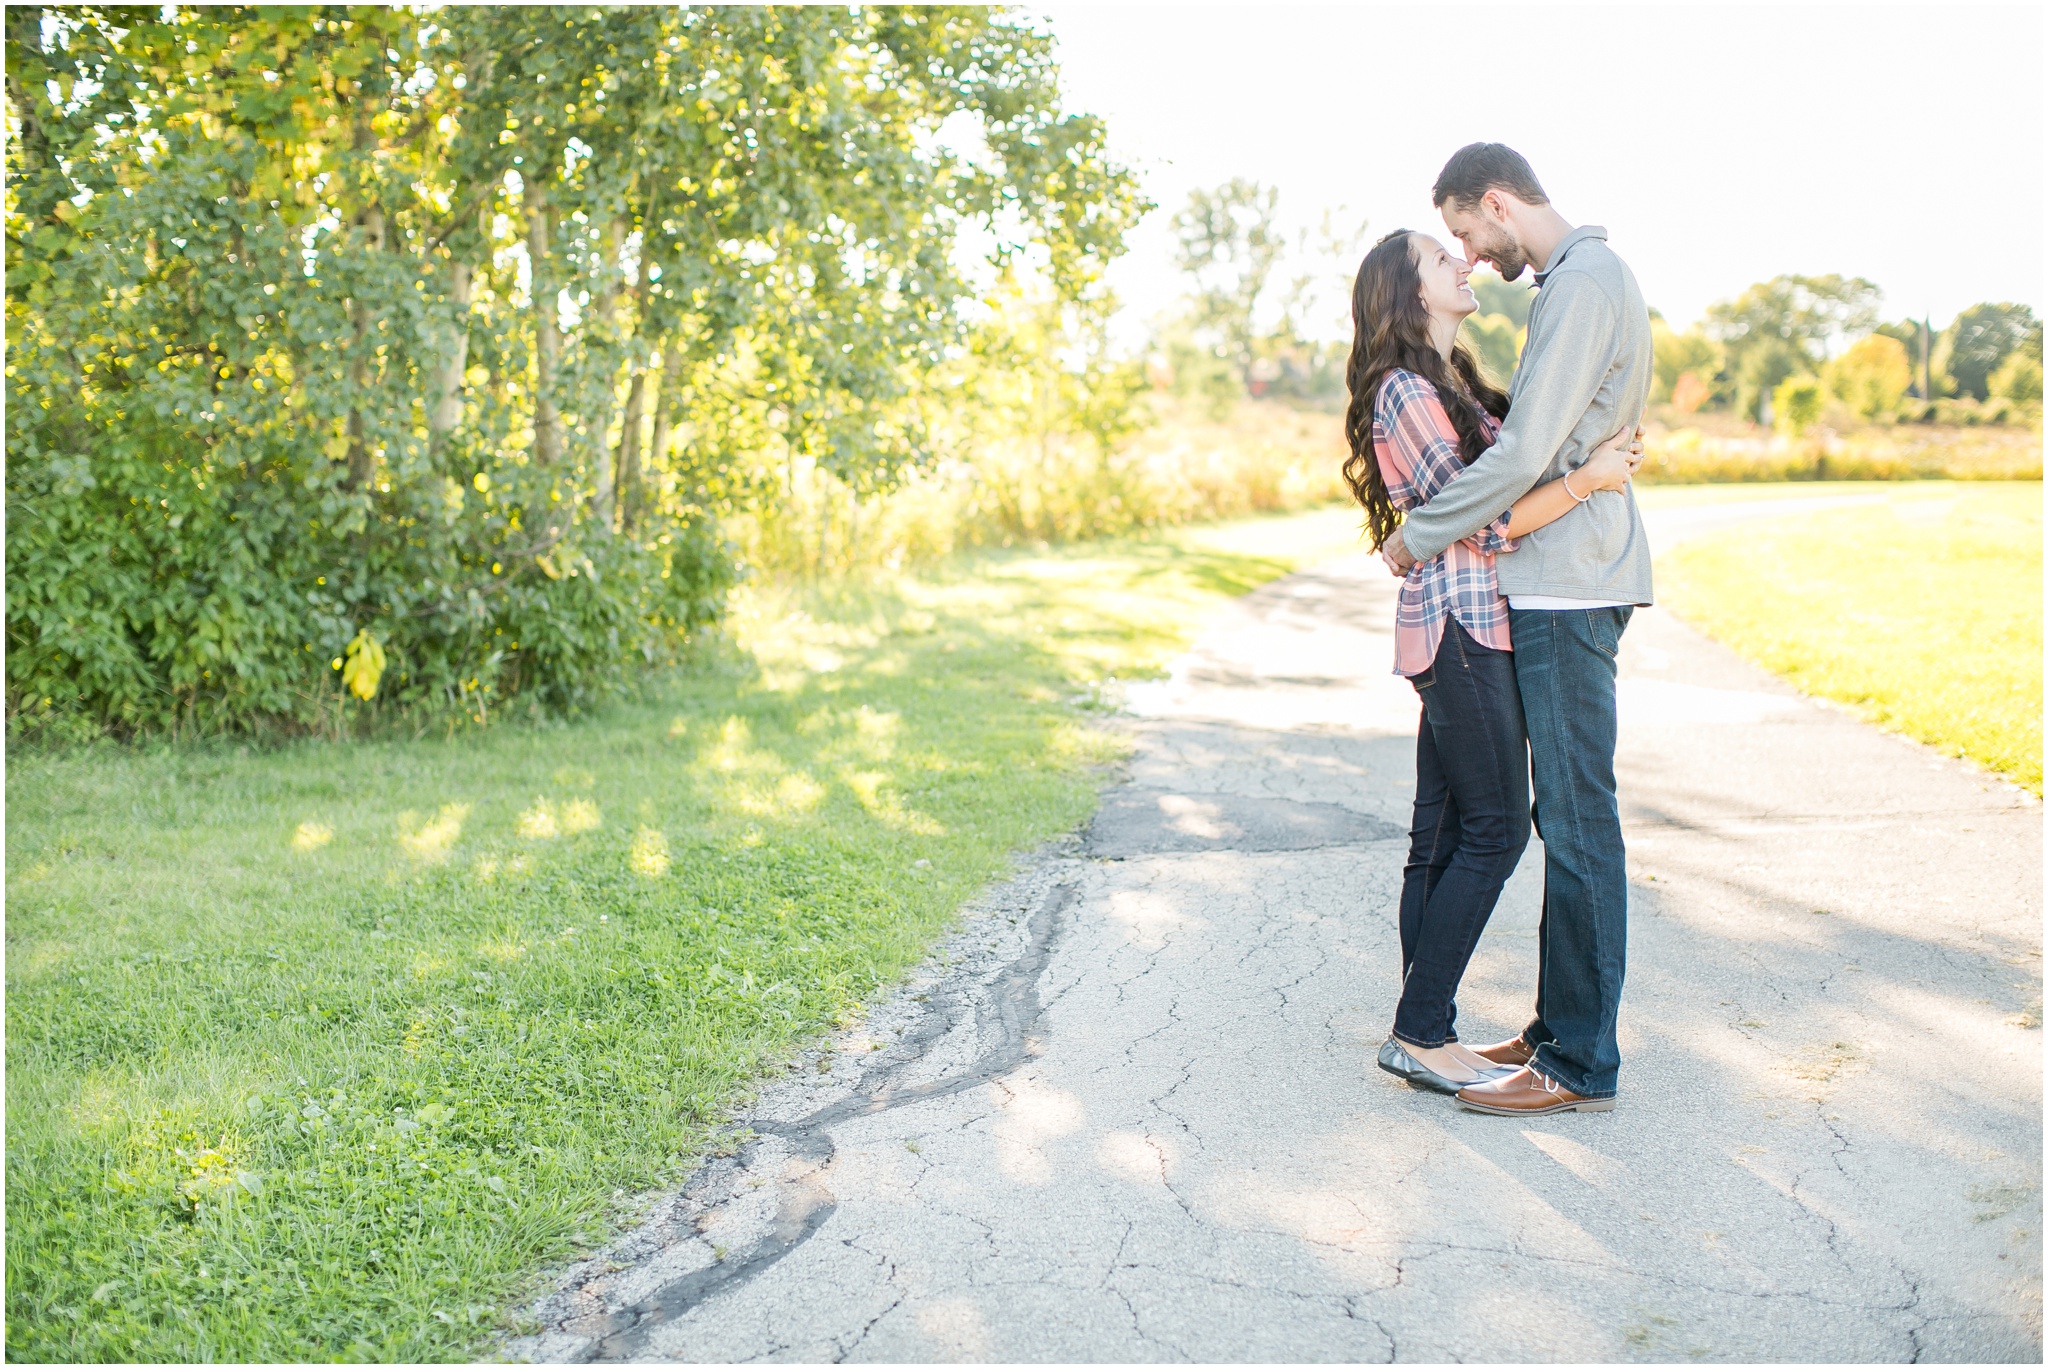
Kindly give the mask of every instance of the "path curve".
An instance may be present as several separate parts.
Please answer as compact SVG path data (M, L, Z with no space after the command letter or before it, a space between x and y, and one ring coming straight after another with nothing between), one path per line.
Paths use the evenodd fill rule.
M534 1309L545 1331L507 1348L536 1359L847 1360L2041 1360L2040 806L2024 792L1804 697L1658 610L1639 613L1622 650L1620 775L1630 849L1632 922L1619 1109L1523 1122L1475 1115L1389 1079L1370 1063L1397 994L1395 904L1412 776L1415 699L1389 672L1393 583L1361 555L1275 581L1229 607L1164 681L1132 690L1133 760L1088 833L1050 848L981 902L921 975L760 1100L752 1134ZM1487 932L1461 995L1461 1025L1473 1039L1521 1026L1531 990L1541 851L1532 847ZM1651 515L1658 546L1742 516L1727 508Z

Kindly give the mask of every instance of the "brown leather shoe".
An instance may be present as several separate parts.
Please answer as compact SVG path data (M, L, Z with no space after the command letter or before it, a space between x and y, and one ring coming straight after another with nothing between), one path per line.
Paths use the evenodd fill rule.
M1533 1058L1535 1050L1518 1034L1510 1040L1478 1048L1471 1048L1473 1053L1499 1064L1519 1067L1526 1064Z
M1501 1079L1474 1084L1461 1089L1456 1096L1460 1104L1471 1110L1501 1116L1531 1116L1566 1111L1601 1112L1613 1110L1616 1100L1612 1098L1591 1098L1577 1094L1526 1066Z

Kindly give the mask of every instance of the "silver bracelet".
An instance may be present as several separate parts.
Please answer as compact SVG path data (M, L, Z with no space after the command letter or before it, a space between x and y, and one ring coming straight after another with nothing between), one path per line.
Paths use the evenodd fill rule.
M1560 477L1567 493L1576 503L1582 504L1591 498L1591 494L1580 496L1576 495L1569 483L1569 476L1571 472L1566 472Z

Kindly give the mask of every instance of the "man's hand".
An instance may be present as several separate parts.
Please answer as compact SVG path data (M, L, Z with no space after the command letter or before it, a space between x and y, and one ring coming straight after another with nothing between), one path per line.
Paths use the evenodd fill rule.
M1404 577L1417 562L1407 549L1400 529L1396 528L1379 550L1383 560L1395 577Z

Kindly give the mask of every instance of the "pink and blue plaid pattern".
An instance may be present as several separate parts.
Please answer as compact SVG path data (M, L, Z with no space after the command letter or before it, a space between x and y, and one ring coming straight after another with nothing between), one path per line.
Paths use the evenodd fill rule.
M1511 650L1507 603L1498 588L1493 554L1514 551L1519 543L1504 536L1510 517L1505 513L1491 525L1410 570L1400 590L1395 627L1395 674L1405 676L1421 675L1433 665L1448 617L1454 617L1478 643L1496 650ZM1385 376L1375 403L1373 441L1381 472L1394 506L1405 511L1424 504L1466 469L1458 450L1458 438L1434 386L1414 372L1395 370ZM1497 435L1499 425L1486 417L1488 435Z

